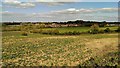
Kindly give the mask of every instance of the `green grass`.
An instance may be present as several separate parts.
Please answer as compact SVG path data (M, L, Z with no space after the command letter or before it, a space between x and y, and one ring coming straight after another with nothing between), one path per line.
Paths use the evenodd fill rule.
M54 30L55 29L59 30L62 34L63 33L67 31L67 32L72 31L70 32L75 31L84 32L88 31L90 27L64 27L60 28L42 28L46 30L49 29L47 30L51 29Z
M90 27L59 27L59 28L39 28L39 29L43 29L43 30L54 30L57 29L60 33L68 32L70 31L73 32L73 31L78 31L78 32L86 32L90 30ZM20 30L21 26L7 26L7 27L5 27L3 26L2 28L3 28L3 30L10 30L10 31L15 31L16 30L16 31L19 31ZM107 28L110 28L111 30L116 30L118 27L117 26L113 26L113 27L111 26L111 27L100 27L100 30L102 29L103 30ZM31 29L34 29L31 27L28 28L31 30ZM24 27L22 27L23 29ZM27 26L24 26L27 27ZM38 28L37 29L38 29Z
M119 27L115 26L117 27L111 26L112 27L107 26L109 27L101 27L99 28L104 30L106 28L110 28L111 30L115 30Z
M62 33L66 32L67 30L67 32L72 31L70 32L75 31L82 32L86 32L90 30L90 27L62 27L60 28L42 28L45 30L52 30L56 29L60 31ZM103 30L107 28L110 28L111 30L115 30L119 27L100 27L100 29L104 29Z
M99 65L117 65L118 57L116 56L117 48L117 39L118 35L117 33L107 34L94 34L96 35L90 34L85 34L74 36L60 36L36 34L31 34L33 33L28 34L28 36L22 36L20 33L20 31L5 31L3 32L2 43L2 57L3 65L6 66L8 65L15 66L21 65L20 66L26 65L27 66L37 66L44 65L49 66L53 65L60 66L66 65L71 66L81 65L81 66L86 64L89 65L93 65L96 63ZM67 30L71 29L72 30L76 30L80 28L78 27L73 29L71 28L66 29ZM65 28L57 28L61 30L64 29L63 31L61 32L65 31L65 29ZM110 58L113 58L113 62L109 61L112 59ZM91 58L94 58L94 60L91 60ZM56 29L54 28L53 28L51 29ZM111 55L112 53L112 57ZM103 60L104 59L106 60Z

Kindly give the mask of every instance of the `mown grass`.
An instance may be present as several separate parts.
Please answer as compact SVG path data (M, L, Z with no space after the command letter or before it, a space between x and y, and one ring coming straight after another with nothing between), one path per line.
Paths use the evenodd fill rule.
M62 66L66 65L68 66L85 65L87 64L89 66L97 64L98 65L112 65L110 66L118 65L117 63L118 59L117 54L117 41L118 35L117 33L107 34L98 34L94 35L90 34L83 34L75 36L57 36L51 35L35 34L31 33L27 36L22 36L20 33L20 31L5 31L4 33L3 31L2 44L2 56L3 66L11 65L12 66L41 66L39 65L45 66L43 65L50 66ZM112 57L111 55L112 53ZM103 60L104 59L106 60Z

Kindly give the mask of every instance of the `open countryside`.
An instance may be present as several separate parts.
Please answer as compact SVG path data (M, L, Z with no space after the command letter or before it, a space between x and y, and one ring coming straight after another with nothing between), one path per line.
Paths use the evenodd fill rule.
M118 54L120 54L118 50L119 50L118 42L119 42L118 38L120 30L120 23L118 20L118 3L116 2L73 2L69 3L65 2L49 2L51 3L45 2L40 3L34 2L21 2L17 0L12 2L6 1L2 1L2 5L4 9L1 13L2 15L2 20L0 28L2 35L2 58L0 61L2 61L2 67L9 67L13 68L22 67L30 67L34 66L37 67L41 66L42 68L49 67L55 67L55 66L59 68L59 66L64 68L70 66L70 67L74 66L90 68L95 68L103 66L103 67L107 67L111 66L115 67L119 67L119 58Z
M118 62L118 32L120 29L118 26L105 26L101 27L94 25L94 29L92 26L88 27L88 26L63 27L45 27L45 24L41 24L23 23L20 25L9 25L3 24L3 36L2 40L3 54L3 62L4 66L10 65L11 66L55 66L92 66L96 65L105 66L107 65L112 66L118 65L117 60Z

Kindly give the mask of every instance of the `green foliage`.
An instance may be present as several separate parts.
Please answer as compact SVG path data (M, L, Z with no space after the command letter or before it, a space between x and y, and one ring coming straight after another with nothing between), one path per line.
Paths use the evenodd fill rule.
M98 24L93 24L95 25L92 25L90 30L89 33L93 34L97 34L99 32L99 28Z
M111 32L110 28L107 28L103 31L106 33L110 33Z
M119 26L117 30L119 30L120 32L120 28Z
M60 34L62 35L80 35L81 33L77 31L70 31L66 32Z
M119 27L114 31L119 32L120 32L120 27Z
M56 29L52 31L52 34L59 34L59 30Z
M79 35L80 33L81 32L75 31L73 31L73 35Z
M3 27L9 26L3 23L2 24Z
M29 32L31 33L42 33L42 29L34 29Z
M34 24L31 26L35 29L40 29L45 27L45 24Z
M17 25L3 26L2 29L4 31L24 31L30 33L38 33L42 34L57 35L73 35L86 34L90 33L90 34L105 33L109 33L109 29L106 29L106 27L102 27L98 28L100 27L96 24L95 24L90 27L68 27L54 28L46 28L44 23L35 24L31 23L22 23L21 25ZM120 28L116 27L108 27L111 29L110 32L115 32L113 31L117 32L120 31Z
M103 29L102 29L98 31L100 32L98 33L105 33Z
M4 31L20 31L21 29L21 27L19 26L3 26L2 29Z
M23 36L28 36L28 33L24 31L22 31L21 34Z
M55 34L59 34L59 32L56 28L55 30L47 30L44 32L42 33L45 34L49 34L54 35Z

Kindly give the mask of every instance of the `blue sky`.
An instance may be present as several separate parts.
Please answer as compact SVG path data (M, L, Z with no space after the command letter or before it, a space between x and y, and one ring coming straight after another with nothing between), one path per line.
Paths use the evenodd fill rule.
M12 8L6 7L5 8L6 4L3 4L3 8L4 6L3 10L6 11L14 12L27 13L33 13L38 12L36 13L43 12L47 12L55 10L59 10L71 8L77 8L75 9L86 8L86 9L89 8L87 9L92 8L107 8L105 7L110 8L117 8L118 6L117 2L76 2L72 3L68 3L61 5L54 5L56 6L52 5L54 6L50 5L52 6L48 5L39 3L34 3L37 5L35 7L27 8L18 8L10 7Z
M118 21L117 16L118 18L118 13L117 11L118 5L117 1L119 0L114 0L114 2L111 0L111 2L68 2L70 1L66 2L52 2L53 1L51 0L51 2L24 2L26 1L22 0L22 2L18 1L19 0L15 0L13 1L15 2L10 2L10 0L6 0L7 1L3 2L2 7L2 13L1 11L2 17L2 21L47 21L45 22L52 21L62 21L75 20L79 19L86 20L105 21ZM12 1L14 0L11 0Z

